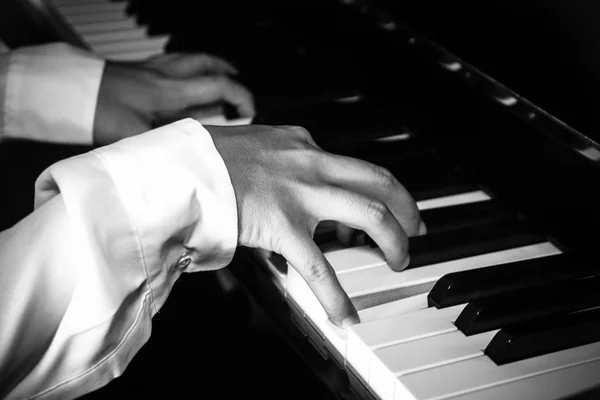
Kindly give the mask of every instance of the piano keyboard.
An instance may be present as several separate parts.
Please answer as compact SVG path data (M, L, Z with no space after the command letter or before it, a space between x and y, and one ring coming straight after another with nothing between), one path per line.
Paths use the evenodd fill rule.
M165 18L165 8L149 2L136 2L151 9L133 18L124 3L105 0L51 0L62 17L92 50L111 60L137 60L162 53L169 40L169 51L218 53L238 66L248 87L255 93L260 114L276 111L255 123L303 125L323 144L319 129L335 131L326 139L384 135L375 141L354 146L346 144L328 150L362 158L389 168L414 196L429 228L426 237L411 239L411 267L399 273L390 269L379 250L367 243L347 248L332 240L336 230L324 223L316 237L357 309L362 322L343 331L332 325L305 282L280 256L256 251L271 281L288 303L292 319L319 352L346 370L356 393L363 399L565 399L600 385L600 338L596 281L599 272L585 259L578 260L566 247L529 226L526 219L503 207L499 199L482 185L475 184L418 137L399 128L396 121L404 120L441 139L454 141L469 150L485 147L484 156L467 159L499 166L513 190L525 199L523 209L539 204L543 215L557 218L551 225L564 241L569 236L586 243L571 221L594 221L596 208L589 206L599 197L589 184L582 190L571 182L594 182L596 175L541 139L553 138L582 154L593 153L595 147L574 138L573 132L504 87L485 79L464 60L430 45L411 30L404 31L399 20L368 1L337 1L353 13L333 7L320 7L323 2L290 3L293 11L264 10L242 7L236 17L227 6L209 24L210 41L198 41L197 9L189 2L179 18ZM361 109L359 104L375 99L385 104L399 102L382 114ZM323 118L305 118L309 107L335 103L339 110L324 109ZM236 124L250 121L228 121L217 115L208 124ZM301 107L298 121L286 111ZM151 36L146 24L155 32L169 32L162 36ZM495 109L485 102L490 99L504 107ZM484 173L499 174L488 165ZM515 161L504 165L508 153ZM572 212L556 215L566 208Z
M330 224L318 229L315 238L335 271L342 286L357 308L361 322L344 331L333 325L301 276L278 255L257 252L270 278L286 299L294 322L323 356L331 358L351 376L355 390L362 398L431 400L436 399L502 399L506 398L555 399L567 397L600 385L600 301L599 270L566 251L560 244L540 233L522 216L503 206L500 200L479 185L472 185L459 173L440 180L440 170L430 165L445 162L441 158L432 163L432 151L415 135L402 135L399 140L381 140L358 146L337 146L336 152L368 159L370 154L376 156L378 164L388 167L414 195L428 229L427 235L410 239L411 265L401 273L391 270L378 247L370 244L346 247L332 241L335 231ZM428 174L423 158L436 174ZM433 190L443 182L448 189Z
M170 38L168 35L150 36L146 27L137 25L136 18L127 14L127 2L114 2L107 0L52 0L57 11L67 23L82 39L88 45L90 50L110 60L121 61L131 61L140 60L164 53L164 49Z

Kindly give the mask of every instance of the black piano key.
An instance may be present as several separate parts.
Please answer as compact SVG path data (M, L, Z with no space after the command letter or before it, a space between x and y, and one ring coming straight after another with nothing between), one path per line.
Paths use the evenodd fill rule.
M414 268L483 254L498 251L544 242L545 238L521 226L508 221L488 225L471 227L442 233L409 238L409 251L411 260L408 268Z
M417 136L413 136L409 139L390 143L382 143L375 141L362 142L358 145L349 146L338 145L327 150L337 154L358 158L386 168L395 176L417 201L458 194L473 191L480 190L479 186L469 182L463 171L455 165L442 157L424 140Z
M420 213L422 220L426 223L428 230L428 234L436 234L464 228L497 223L501 221L512 221L517 222L519 218L518 214L504 206L498 200L490 200L434 209L426 210Z
M369 140L408 132L403 123L403 119L400 112L396 108L371 102L360 98L349 101L332 101L299 108L290 108L282 110L258 112L254 120L254 124L279 125L297 125L306 128L320 146L327 150L341 144L348 146L352 144L361 143Z
M336 227L336 223L333 221L324 221L318 225L315 231L314 236L314 240L317 245L321 246L329 243L338 242Z
M412 172L424 170L432 174L443 175L459 170L457 166L453 164L440 155L427 141L416 135L404 127L398 134L408 134L408 139L391 142L383 142L378 139L361 142L348 142L342 141L331 146L323 146L327 151L338 154L361 159L394 170L399 173L405 170ZM325 129L327 126L320 125L317 130Z
M426 140L411 133L404 126L395 108L361 99L355 102L345 103L332 102L301 109L296 108L258 115L254 123L299 125L308 129L316 140L325 150L338 154L358 158L389 169L413 196L417 201L452 195L472 191L480 190L479 186L468 182L464 174L458 167L442 157ZM379 142L375 139L401 133L411 134L410 139L394 142ZM373 125L373 119L378 123Z
M428 235L436 234L473 227L487 225L492 225L512 221L516 223L518 220L518 215L499 204L497 200L491 200L460 205L428 210L421 212L422 219L426 222L428 229ZM336 241L335 223L320 224L315 233L315 241L319 244L323 244Z
M600 306L600 277L596 276L568 282L555 283L532 289L527 289L486 298L468 303L455 322L456 327L467 335L475 334L501 328L505 326L522 323L563 313L579 311L590 308Z
M383 162L377 165L385 166L411 194L417 201L425 199L447 196L451 194L465 193L470 191L481 190L479 186L468 181L464 174L459 170L453 169L452 165L444 166L440 165L438 169L436 165L431 165L426 168L420 168L417 166L388 166Z
M444 308L500 294L547 285L556 282L572 280L596 275L600 275L600 269L587 260L570 253L564 253L558 255L494 266L447 274L438 280L428 295L428 303L430 307Z
M432 146L430 142L419 136L412 133L406 127L406 133L410 134L410 139L400 140L391 142L381 141L384 139L370 141L363 143L348 143L342 142L327 146L327 150L333 153L362 159L379 164L383 161L402 163L418 164L427 165L432 162L436 162L443 159L438 151ZM329 116L325 115L322 117L326 118Z
M550 317L523 324L502 328L489 343L485 350L485 354L493 360L496 364L501 365L587 344L600 341L600 307L579 312Z
M405 184L401 181L403 184L411 194L415 201L420 201L455 195L482 190L484 190L478 185L464 182L460 182L458 177L457 182L446 182L438 183L422 182L418 185L414 185L409 181Z

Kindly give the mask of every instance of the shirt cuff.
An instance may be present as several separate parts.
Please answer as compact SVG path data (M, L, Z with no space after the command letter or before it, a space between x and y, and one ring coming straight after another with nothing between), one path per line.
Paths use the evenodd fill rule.
M45 45L20 48L0 57L0 137L25 139L48 142L91 145L93 141L93 128L96 105L104 64L103 60L98 58L92 54L63 43L54 43Z
M184 270L188 272L219 269L230 262L237 246L238 227L236 198L227 169L209 134L196 120L185 119L95 150L89 153L60 162L51 167L39 178L36 189L36 208L60 192L68 205L70 197L78 201L93 189L94 202L102 202L102 193L116 192L139 239L155 300L159 309L170 290L168 272L165 268L165 254L171 253L175 247L181 252L192 252L192 263ZM102 165L91 167L110 177L112 188L95 188L89 178L92 173L89 166L98 164L98 158ZM93 213L93 207L86 212Z

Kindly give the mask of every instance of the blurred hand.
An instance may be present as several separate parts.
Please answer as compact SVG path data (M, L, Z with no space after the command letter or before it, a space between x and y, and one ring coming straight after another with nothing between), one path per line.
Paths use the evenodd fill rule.
M238 245L274 251L284 256L306 281L334 323L343 327L358 322L357 313L338 281L332 268L312 238L315 228L320 221L333 220L368 233L379 246L390 264L399 267L406 267L409 261L407 236L423 233L425 229L414 200L400 183L385 169L363 161L325 152L320 149L306 130L298 127L273 127L250 125L237 127L206 126L228 169L236 196L239 226Z
M111 143L126 137L145 132L161 124L192 115L197 116L202 114L202 109L213 110L226 103L233 106L241 117L249 117L254 115L254 103L252 95L247 89L228 76L237 74L236 69L229 63L217 57L199 54L168 54L154 57L142 62L129 63L107 62L104 71L100 88L94 124L94 143L102 145Z

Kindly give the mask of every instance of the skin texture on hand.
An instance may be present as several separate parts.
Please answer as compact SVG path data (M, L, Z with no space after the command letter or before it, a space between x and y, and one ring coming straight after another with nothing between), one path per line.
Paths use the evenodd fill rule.
M211 136L228 169L236 196L239 226L238 241L239 245L273 251L282 255L300 273L335 324L344 327L359 321L354 307L339 283L331 266L313 240L313 235L318 222L332 220L351 228L363 230L373 238L382 250L390 264L401 268L408 266L408 237L425 232L415 201L391 173L385 169L363 161L325 152L319 148L305 129L297 127L273 127L251 125L238 127L205 126Z
M202 110L213 111L225 103L233 106L241 117L249 117L254 115L254 99L249 91L229 76L237 74L236 69L229 63L217 57L201 54L168 54L157 56L142 62L125 63L121 62L106 62L99 92L94 123L94 143L101 145L108 144L130 136L145 132L161 124L188 117L196 117L202 114Z

